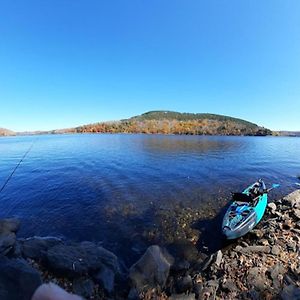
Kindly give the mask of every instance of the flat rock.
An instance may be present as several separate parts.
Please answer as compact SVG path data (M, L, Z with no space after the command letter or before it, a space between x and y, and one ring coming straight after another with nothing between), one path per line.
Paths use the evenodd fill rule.
M270 253L270 246L264 246L256 245L252 245L254 246L250 246L239 249L240 252L243 253Z
M195 294L193 293L187 295L185 294L173 294L168 298L171 300L195 300L196 298Z
M215 264L218 268L219 267L222 260L223 255L221 250L218 250L216 255L216 259Z
M273 245L271 249L271 252L272 254L277 256L278 255L279 255L282 250L281 250L280 246L276 245Z
M167 278L168 278L171 265L171 258L169 254L158 246L154 245L149 247L144 254L135 264L131 266L129 273L129 277L132 283L133 287L140 291L145 288L149 288L159 286L163 288L165 286Z
M29 266L25 260L21 259L9 259L5 257L0 257L0 300L30 300L34 292L41 283L42 283L41 278L38 272L30 266Z

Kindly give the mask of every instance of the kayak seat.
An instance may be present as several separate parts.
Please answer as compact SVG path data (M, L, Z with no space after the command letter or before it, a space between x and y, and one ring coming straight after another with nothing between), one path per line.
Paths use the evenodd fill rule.
M233 201L237 202L237 204L250 203L252 203L253 199L252 197L244 193L233 193L232 197Z

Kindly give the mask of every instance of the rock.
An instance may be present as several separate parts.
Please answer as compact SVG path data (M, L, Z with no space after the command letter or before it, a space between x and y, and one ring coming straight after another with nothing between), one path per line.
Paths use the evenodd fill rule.
M13 249L16 242L16 233L19 228L20 224L20 220L13 218L9 219L4 219L0 220L0 255L5 255L7 254Z
M287 244L287 249L292 252L296 252L297 250L297 243L294 241L289 241Z
M187 295L185 294L173 294L168 298L171 300L195 300L196 298L195 294L193 293Z
M218 268L219 267L222 260L223 255L221 250L218 250L216 255L216 259L215 264Z
M42 283L41 278L39 274L36 270L29 266L25 260L21 259L9 259L5 257L0 257L0 300L30 300L34 292L37 288Z
M300 288L293 285L291 285L284 287L284 288L280 295L282 300L299 300L300 298Z
M41 259L46 255L46 251L50 248L59 244L62 244L62 240L54 237L34 237L23 240L22 245L22 252L24 257L27 257L33 259Z
M259 267L254 267L250 269L249 268L247 278L247 282L250 288L253 287L257 290L261 291L265 289L266 288L266 284L265 283L266 279L265 274L262 274L262 272Z
M300 220L300 209L294 209L293 214L296 218L298 220Z
M169 273L172 262L172 259L169 254L158 246L154 245L149 247L144 254L135 264L131 266L129 273L129 277L132 283L133 287L140 291L145 287L156 287L157 285L163 288L165 286Z
M230 279L226 280L223 284L222 282L222 288L227 291L231 292L235 292L239 290L238 289L235 283L232 279Z
M284 274L286 270L285 269L283 265L279 263L276 264L276 265L272 267L270 271L270 275L273 281L273 285L275 288L279 288L281 284L281 282L283 278L282 274Z
M50 268L60 274L70 276L76 276L84 274L93 271L97 271L101 269L101 267L107 266L108 267L115 272L120 272L120 269L117 257L109 251L90 242L84 242L80 244L70 245L59 244L51 248L47 251L47 262Z
M6 233L1 235L0 238L0 255L5 255L9 253L13 248L16 242L16 237L15 233L11 232L13 233Z
M300 207L300 190L295 190L295 191L291 193L285 197L283 198L283 202L291 207Z
M94 284L92 280L85 278L78 278L73 280L73 291L74 293L83 297L88 298L92 296L94 291Z
M255 246L251 246L243 248L239 251L242 253L270 253L270 247L268 246L259 246L253 245Z
M16 233L18 230L20 226L20 220L19 220L15 218L12 218L8 219L4 219L0 220L0 235L3 234L12 232Z
M271 253L274 255L276 255L276 256L280 254L281 250L280 246L276 245L273 245L271 249Z
M192 279L190 275L188 275L178 279L176 283L177 289L177 290L179 293L183 293L192 289L193 285Z
M275 203L268 203L267 207L270 209L273 214L275 213L276 209L277 208Z
M103 267L102 267L100 271L94 275L94 278L96 282L100 284L103 289L109 294L110 294L113 292L115 283L115 272L111 269L105 266Z

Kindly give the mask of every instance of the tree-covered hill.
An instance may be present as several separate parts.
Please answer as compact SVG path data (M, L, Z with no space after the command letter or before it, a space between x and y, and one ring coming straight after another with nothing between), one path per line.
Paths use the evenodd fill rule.
M130 118L112 122L104 122L86 125L75 128L75 132L81 133L85 132L114 133L135 133L158 134L180 134L203 135L269 135L273 134L270 130L259 126L253 123L240 119L222 115L202 113L195 114L191 113L182 113L170 111L152 111Z
M2 128L0 128L0 136L10 136L15 135L15 132L12 131L8 129Z

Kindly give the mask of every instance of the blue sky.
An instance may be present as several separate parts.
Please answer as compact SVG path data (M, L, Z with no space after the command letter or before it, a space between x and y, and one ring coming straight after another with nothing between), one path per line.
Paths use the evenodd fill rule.
M152 110L173 110L183 112L206 112L223 114L243 118L272 129L300 130L300 1L296 0L242 0L205 1L151 0L115 0L103 1L57 0L45 1L1 0L0 5L0 126L18 131L61 128L100 121L121 119Z

